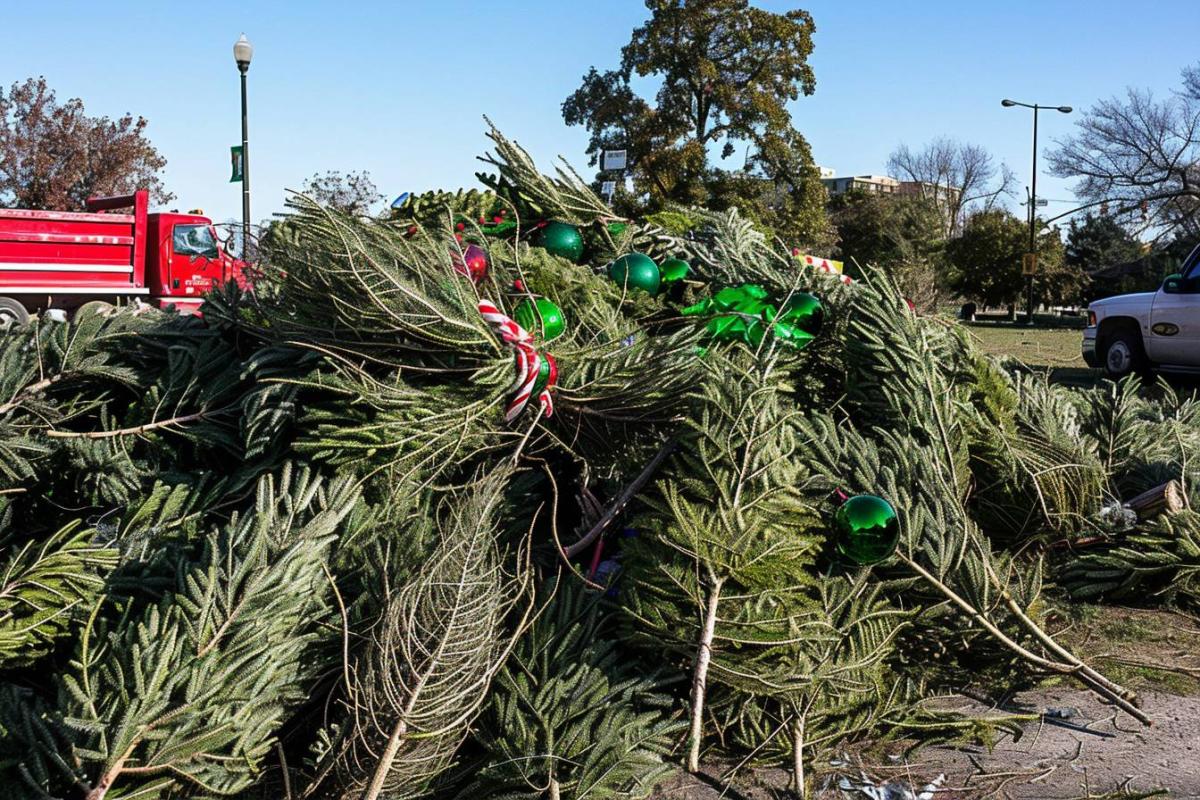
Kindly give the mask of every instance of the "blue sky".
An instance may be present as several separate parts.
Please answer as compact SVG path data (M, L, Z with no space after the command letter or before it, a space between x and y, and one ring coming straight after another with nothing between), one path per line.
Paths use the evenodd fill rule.
M201 207L218 220L240 216L239 186L228 182L228 148L240 140L237 74L230 47L243 30L256 46L250 81L253 207L256 220L282 208L283 193L317 171L366 169L386 194L475 185L476 156L485 149L483 113L546 166L560 153L582 168L586 134L563 125L558 107L589 66L612 67L632 28L647 16L641 0L530 2L246 2L234 3L8 3L0 39L0 82L43 74L62 98L80 96L91 114L117 115L129 111L149 118L149 135L168 160L166 181L181 208ZM793 104L793 115L819 162L843 175L881 172L893 147L948 135L985 145L1027 182L1030 166L1030 111L1000 107L1000 98L1085 107L1130 85L1170 92L1183 66L1200 59L1200 3L1195 0L1008 0L997 2L815 0L798 4L814 14L816 93ZM1042 142L1070 132L1074 116L1043 115ZM1069 199L1067 186L1041 174L1039 195ZM780 12L795 5L771 0L758 5Z

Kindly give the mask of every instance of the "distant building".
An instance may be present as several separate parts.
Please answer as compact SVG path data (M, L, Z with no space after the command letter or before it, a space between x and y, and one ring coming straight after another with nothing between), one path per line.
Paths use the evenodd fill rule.
M853 190L861 190L866 192L882 194L898 194L901 182L891 177L871 175L821 178L831 197Z
M939 207L954 207L962 190L955 187L943 186L934 183L915 181L900 181L898 194L905 196L913 196L935 201Z

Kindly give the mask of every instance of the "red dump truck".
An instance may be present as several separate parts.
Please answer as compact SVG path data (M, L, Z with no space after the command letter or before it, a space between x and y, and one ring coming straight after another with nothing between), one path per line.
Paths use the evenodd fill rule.
M163 308L171 306L184 313L196 313L207 290L232 278L242 284L244 263L225 255L210 219L198 214L148 213L149 193L143 189L127 196L89 198L86 213L8 209L0 209L0 328L7 322L25 323L31 313L55 310L66 315L88 302L97 301L112 303L122 299Z

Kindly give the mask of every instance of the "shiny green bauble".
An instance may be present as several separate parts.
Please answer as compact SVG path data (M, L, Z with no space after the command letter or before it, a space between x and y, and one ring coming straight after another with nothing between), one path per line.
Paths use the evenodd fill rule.
M584 245L583 239L578 229L572 225L560 222L551 222L541 229L538 239L538 244L552 254L574 262L578 262L583 253Z
M775 317L775 321L779 323L785 323L813 337L819 335L824 319L824 311L821 301L816 297L807 293L800 292L792 295L783 308Z
M660 274L662 283L672 283L683 279L690 273L690 265L684 260L677 258L667 258L660 266Z
M557 382L557 367L556 362L552 355L547 353L543 353L540 360L539 367L539 372L531 392L535 395Z
M611 279L620 285L642 290L652 295L656 294L659 288L661 279L659 268L649 256L639 253L630 253L615 260L609 267L609 275Z
M836 547L839 554L855 564L870 565L883 561L895 551L899 540L899 522L896 512L889 502L877 496L869 495L860 495L849 498L835 513Z
M532 300L527 297L518 304L513 317L518 324L527 331L536 334L540 334L542 341L550 341L561 335L565 329L565 320L561 309L554 303L547 298L541 297Z

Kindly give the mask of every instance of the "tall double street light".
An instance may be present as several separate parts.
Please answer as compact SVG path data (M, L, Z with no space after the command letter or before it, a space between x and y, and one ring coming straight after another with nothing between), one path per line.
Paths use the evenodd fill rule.
M250 193L248 141L247 92L247 74L253 53L253 47L243 33L233 47L234 57L240 73L241 94L242 162L242 185L243 231L242 258L247 258L250 239Z
M1031 267L1026 270L1027 288L1027 324L1034 324L1034 284L1036 268L1036 203L1038 114L1042 110L1054 110L1066 114L1071 113L1071 106L1050 106L1023 103L1008 99L1002 99L1002 106L1007 108L1016 106L1033 109L1033 153L1031 187L1029 202L1029 237L1028 254L1032 261Z

